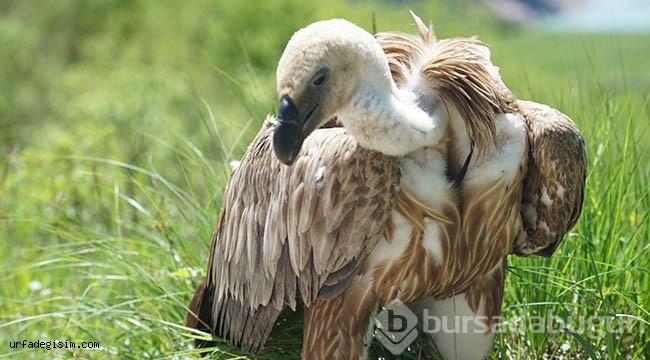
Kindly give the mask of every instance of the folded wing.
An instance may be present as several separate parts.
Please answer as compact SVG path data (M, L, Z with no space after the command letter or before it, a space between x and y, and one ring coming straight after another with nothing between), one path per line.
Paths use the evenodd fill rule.
M524 182L522 205L522 212L525 234L521 242L514 244L513 253L526 256L533 254L547 257L553 254L565 235L576 223L582 210L587 164L583 138L571 119L559 111L545 105L529 101L518 101L522 114L526 119L529 141L529 154L528 169Z
M395 200L400 178L399 164L395 159L359 147L343 128L335 127L317 130L306 139L300 155L291 167L280 164L272 150L273 121L268 120L249 147L239 166L233 173L227 185L217 228L213 237L206 279L197 290L186 318L188 326L210 331L255 354L263 346L278 315L285 305L295 308L298 296L308 305L317 298L330 298L339 294L359 271L359 266L375 245L382 233Z

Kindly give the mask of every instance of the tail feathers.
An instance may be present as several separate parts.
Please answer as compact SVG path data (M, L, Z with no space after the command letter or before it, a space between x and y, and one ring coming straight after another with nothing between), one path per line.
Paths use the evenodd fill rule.
M251 309L248 305L243 305L241 301L228 296L225 299L216 305L215 309L219 309L215 319L214 334L228 340L232 345L237 346L246 352L252 354L256 354L263 348L281 311L270 305L264 306L260 306L255 309Z
M185 326L189 328L193 328L201 331L210 333L213 326L211 306L213 301L213 292L211 287L207 288L207 292L205 281L203 281L198 287L189 305L185 320ZM195 339L195 346L198 348L203 348L212 347L216 344L214 342Z
M186 326L210 333L217 337L225 339L234 346L238 346L244 351L251 354L257 354L264 346L281 311L271 305L261 306L253 310L247 305L243 305L241 301L233 298L230 293L215 302L214 295L214 288L205 284L205 280L197 289L190 303L185 322ZM217 343L196 339L194 345L198 348L214 347ZM213 309L217 310L213 318Z

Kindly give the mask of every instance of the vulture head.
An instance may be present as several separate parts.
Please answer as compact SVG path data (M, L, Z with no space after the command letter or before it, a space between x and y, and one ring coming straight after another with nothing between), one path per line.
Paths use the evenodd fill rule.
M360 109L372 105L366 100L374 98L378 101L382 101L394 86L387 60L381 47L370 33L343 19L333 19L314 23L296 32L289 41L279 61L277 72L277 91L279 103L276 129L274 135L274 151L279 160L288 165L293 163L306 137L329 120L336 116L344 118L348 115L357 116Z

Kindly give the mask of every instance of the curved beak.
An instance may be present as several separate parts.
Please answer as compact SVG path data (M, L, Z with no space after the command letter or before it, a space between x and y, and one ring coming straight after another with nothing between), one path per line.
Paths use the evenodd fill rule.
M286 95L280 99L278 110L277 122L274 134L273 142L275 155L281 162L287 165L291 165L295 160L301 148L305 138L317 127L317 121L318 105L316 105L306 114L301 114L293 99L290 96Z

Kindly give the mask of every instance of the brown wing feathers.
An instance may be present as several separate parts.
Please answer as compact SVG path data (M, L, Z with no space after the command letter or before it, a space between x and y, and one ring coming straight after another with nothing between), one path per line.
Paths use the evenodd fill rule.
M529 170L525 178L522 205L522 216L526 232L525 238L519 243L514 244L513 253L524 256L534 254L544 256L551 256L565 235L576 223L581 213L587 166L583 139L578 129L570 118L558 111L545 105L527 101L518 101L527 123L530 146L529 157Z
M223 337L251 353L257 353L266 340L275 320L285 304L295 308L298 297L308 304L319 297L330 298L337 296L345 287L383 232L385 223L394 204L399 182L400 170L397 160L358 147L355 141L341 128L317 130L306 140L301 154L291 167L284 166L274 157L271 139L274 125L267 121L228 182L218 226L214 236L206 279L199 288L190 307L190 313L199 316L188 315L187 326L205 323L214 335Z

